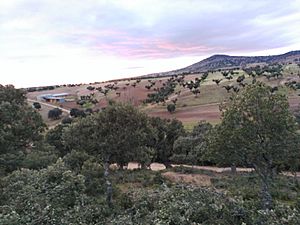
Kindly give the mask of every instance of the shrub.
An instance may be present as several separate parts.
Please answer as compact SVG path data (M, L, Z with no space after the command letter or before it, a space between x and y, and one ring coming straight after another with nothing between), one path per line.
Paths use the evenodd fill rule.
M49 110L48 115L48 117L49 119L58 120L62 114L62 110L58 108L54 108L56 109Z
M176 105L174 104L169 104L168 106L167 104L167 109L169 113L171 113L175 112L176 108Z

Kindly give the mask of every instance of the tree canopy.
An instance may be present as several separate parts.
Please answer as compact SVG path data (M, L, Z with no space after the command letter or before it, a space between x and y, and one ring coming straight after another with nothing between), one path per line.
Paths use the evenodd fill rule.
M18 161L22 159L25 153L26 149L30 148L38 141L42 139L41 133L44 131L45 125L40 115L31 107L27 104L25 96L23 90L16 89L12 86L0 86L0 156L0 161L2 166L4 170L12 170L18 167Z
M78 150L85 150L90 154L99 157L103 160L109 159L109 163L118 163L121 167L125 165L129 162L137 159L138 151L142 150L141 146L146 146L149 138L153 138L154 133L145 114L138 111L137 109L130 105L118 103L113 103L104 110L100 112L84 118L82 118L70 125L63 135L65 145Z
M222 121L211 134L209 145L215 159L228 163L234 163L240 165L252 166L261 177L266 189L268 185L268 181L272 176L273 172L295 157L299 158L300 153L299 144L299 136L296 132L296 124L294 118L289 110L289 105L286 96L279 93L272 93L271 88L262 83L258 82L255 84L249 85L241 94L233 96L231 101L226 103L221 107L222 111Z

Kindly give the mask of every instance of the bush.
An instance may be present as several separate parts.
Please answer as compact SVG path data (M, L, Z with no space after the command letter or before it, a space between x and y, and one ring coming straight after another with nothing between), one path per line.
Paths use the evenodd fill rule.
M58 156L59 155L55 154L54 148L51 146L47 146L45 143L44 146L42 145L35 148L31 150L31 152L26 155L22 163L22 167L30 169L40 169L45 168L50 165L56 162L57 158L58 160Z
M280 225L284 224L289 225L299 224L300 220L300 215L298 209L280 204L276 205L274 209L270 210L259 210L255 204L241 201L237 199L229 198L224 195L214 191L207 189L179 186L178 187L161 189L153 191L141 191L129 200L133 206L117 217L112 222L112 224L145 224L149 225L162 224L178 224L182 225L199 224L219 225L220 224L241 225L245 224L258 225L270 224L275 225Z
M176 105L174 104L169 104L168 106L167 104L167 109L169 113L171 113L175 112L176 108Z
M71 224L106 224L105 220L110 216L111 211L105 203L105 199L103 195L96 199L85 195L85 176L76 174L68 169L60 159L56 164L40 171L24 169L20 171L16 171L1 180L0 195L0 224L21 224L19 225L46 224L53 225L60 224L64 225Z
M62 110L58 108L54 108L56 109L49 110L48 115L48 117L49 119L58 120L62 114Z
M40 108L41 110L41 104L38 102L34 102L33 105L34 108L39 110Z
M72 108L70 111L70 116L73 117L85 117L86 115L84 111L76 108Z

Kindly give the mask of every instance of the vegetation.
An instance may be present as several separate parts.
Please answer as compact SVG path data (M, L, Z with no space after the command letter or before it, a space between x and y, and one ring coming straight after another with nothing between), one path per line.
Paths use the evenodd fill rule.
M131 105L112 102L100 112L86 113L82 117L75 108L71 118L51 129L47 130L39 114L27 104L24 92L11 86L0 86L0 158L1 162L0 185L0 224L21 225L47 224L51 225L88 224L151 224L199 224L262 225L266 224L291 225L300 224L300 201L299 178L286 176L299 170L300 142L295 119L288 109L288 103L285 96L260 82L248 85L222 105L222 122L214 127L203 120L190 132L185 131L181 122L175 119L169 120L148 116ZM193 168L193 165L228 165L254 167L254 172L242 174L218 174ZM174 182L167 177L168 172L184 175L202 176L210 180L211 185L205 188L192 184ZM169 169L156 172L149 169L151 162L161 162ZM192 164L191 167L181 167L170 169L172 163ZM127 169L130 162L137 162L140 168L132 170ZM173 77L174 81L182 85L191 85L182 81L181 77ZM283 171L292 173L278 174Z
M58 108L54 108L54 109L49 110L48 114L48 118L51 119L56 120L60 119L60 118L62 114L62 110Z
M38 102L34 102L33 105L34 108L38 110L42 109L41 108L41 104Z
M169 113L171 113L175 112L176 108L176 105L174 104L168 104L167 109Z
M25 158L28 148L34 149L34 144L42 139L41 133L45 130L45 125L42 120L41 116L26 103L25 92L16 89L12 86L0 86L0 149L0 173L5 174L16 169L20 168L23 159Z
M270 194L269 189L274 173L281 170L287 164L292 167L296 167L300 158L300 141L299 136L296 132L296 124L294 119L288 108L288 102L286 97L277 93L272 93L271 88L261 83L256 83L247 87L241 95L234 96L231 102L223 106L222 123L216 126L210 137L209 146L211 153L216 160L237 165L249 166L255 169L261 180L262 189L261 191L263 208L270 208L272 204L272 198Z

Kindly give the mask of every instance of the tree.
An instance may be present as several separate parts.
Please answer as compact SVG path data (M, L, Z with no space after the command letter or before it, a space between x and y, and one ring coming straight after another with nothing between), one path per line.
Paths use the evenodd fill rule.
M26 92L22 89L15 89L13 85L8 85L4 86L0 84L0 102L5 102L14 103L18 105L22 105L26 104L26 95L25 97Z
M231 101L222 107L222 122L214 130L210 135L209 148L212 152L215 159L222 160L228 163L234 163L238 165L245 165L253 167L261 179L262 208L270 208L272 205L272 198L270 194L269 189L275 170L279 170L281 166L288 162L292 158L299 157L299 137L296 133L296 124L294 119L289 110L289 105L286 97L278 93L272 93L271 88L262 83L258 82L249 86L239 95L233 96Z
M46 133L45 140L49 145L54 146L56 150L57 150L60 157L62 157L66 155L66 154L70 152L70 149L68 148L64 145L62 136L64 129L65 129L71 124L60 124L51 129Z
M300 127L300 104L299 104L295 112L294 113L294 114L296 121L297 122L299 127Z
M80 150L84 150L89 154L99 159L104 164L104 173L107 185L107 200L108 204L112 204L111 199L111 183L108 178L109 170L109 164L113 163L117 163L121 169L132 160L139 160L136 155L144 155L139 152L141 151L149 149L141 147L148 145L149 139L152 139L154 134L152 128L149 123L148 117L144 113L140 112L131 105L116 103L111 103L110 105L100 112L84 118L79 119L77 122L72 123L68 129L67 128L63 134L63 138L65 145L71 149Z
M46 169L36 170L23 169L15 171L8 176L2 179L0 190L1 203L0 212L0 223L3 224L77 224L106 224L105 219L110 213L108 207L104 204L105 200L103 195L97 196L97 199L87 193L89 184L85 181L91 178L81 174L77 174L69 169L60 158L56 163ZM91 165L85 165L84 174L92 174L88 172Z
M180 136L174 143L174 154L171 159L176 163L192 164L193 165L200 163L203 161L202 157L206 148L206 137L209 132L212 128L211 124L204 121L200 121L197 126L194 127L193 131L183 136Z
M88 86L87 89L91 91L95 90L95 87L93 86Z
M156 152L155 155L156 162L159 162L164 164L167 168L171 168L171 157L172 157L174 153L173 148L174 143L177 139L180 136L184 135L185 131L183 126L181 122L175 119L171 120L162 119L158 117L152 117L154 118L150 118L150 122L154 129L156 134L155 138L150 145L154 148Z
M85 117L86 115L84 111L76 108L72 108L70 111L70 116L75 117Z
M34 102L33 105L34 108L38 110L42 109L41 108L41 104L38 102Z
M174 104L168 104L167 107L168 112L171 113L175 112L176 108L176 105Z
M53 108L55 109L49 110L48 115L48 117L49 119L58 120L62 114L62 110L58 108Z
M200 93L201 93L199 89L197 88L195 89L193 89L192 92L195 96L197 98Z
M40 115L27 104L25 94L22 90L16 89L12 86L0 86L0 149L0 171L6 173L20 167L22 161L28 150L33 147L35 142L40 141L42 138L41 134L44 130L45 126Z

